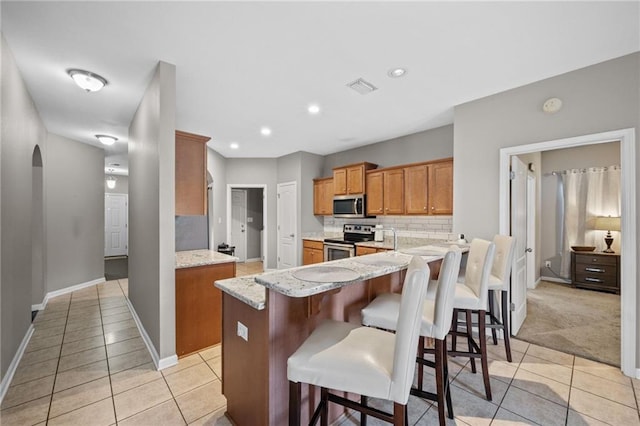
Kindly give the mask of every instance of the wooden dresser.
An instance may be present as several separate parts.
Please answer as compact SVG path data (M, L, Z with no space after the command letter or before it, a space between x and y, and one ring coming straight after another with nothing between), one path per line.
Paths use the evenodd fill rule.
M571 279L573 287L578 287L597 290L612 292L620 295L620 255L616 253L590 252L579 252L571 251Z

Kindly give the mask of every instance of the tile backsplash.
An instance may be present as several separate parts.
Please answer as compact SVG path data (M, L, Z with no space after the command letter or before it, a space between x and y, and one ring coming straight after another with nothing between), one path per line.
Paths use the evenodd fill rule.
M381 216L374 218L352 219L337 218L326 216L324 218L324 232L327 234L342 233L344 223L355 224L363 224L372 225L381 224L386 227L391 227L395 228L399 237L407 237L426 238L450 240L457 240L458 235L452 233L452 216Z

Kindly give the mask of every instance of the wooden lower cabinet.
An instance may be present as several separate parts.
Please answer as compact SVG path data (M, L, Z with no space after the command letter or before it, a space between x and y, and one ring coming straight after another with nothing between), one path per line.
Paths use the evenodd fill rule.
M307 265L311 264L320 263L324 261L324 246L322 241L310 240L303 240L303 265Z
M176 355L181 357L221 342L222 336L222 320L221 291L213 285L216 280L235 277L236 262L225 263L176 269L175 291L176 309Z
M356 245L356 256L360 256L365 255L388 251L388 250L389 249L364 246L360 246Z

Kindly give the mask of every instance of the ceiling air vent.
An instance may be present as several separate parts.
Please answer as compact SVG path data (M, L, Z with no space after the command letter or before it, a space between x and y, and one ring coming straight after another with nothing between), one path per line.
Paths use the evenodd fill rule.
M363 95L370 93L377 90L377 87L361 78L347 84L347 86L359 93Z

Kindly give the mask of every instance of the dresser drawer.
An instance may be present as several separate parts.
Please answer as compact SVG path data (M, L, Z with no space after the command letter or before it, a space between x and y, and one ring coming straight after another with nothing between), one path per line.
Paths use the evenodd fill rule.
M615 264L611 265L605 264L593 264L577 263L575 266L575 273L578 275L582 274L586 275L601 276L605 276L615 278L617 272L617 268Z
M595 254L597 255L589 254L575 254L575 258L576 264L607 265L611 265L615 266L617 263L617 257L613 256Z
M588 284L601 286L605 286L615 288L617 287L617 281L615 275L611 276L588 274L576 273L576 283Z

